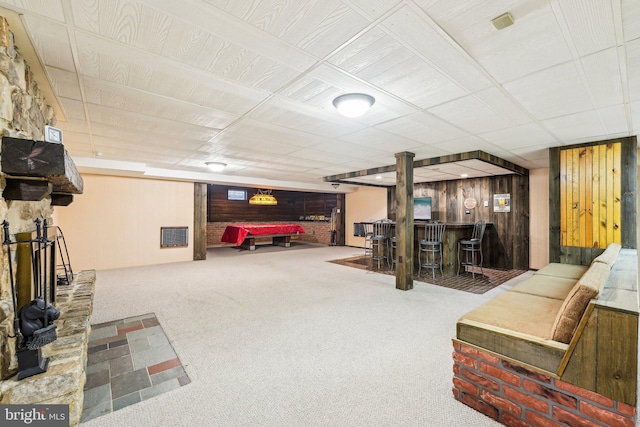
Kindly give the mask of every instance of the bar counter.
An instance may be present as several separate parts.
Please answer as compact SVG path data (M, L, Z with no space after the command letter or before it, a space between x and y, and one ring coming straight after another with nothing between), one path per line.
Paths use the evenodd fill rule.
M460 238L470 238L473 232L474 223L457 223L446 223L445 233L443 240L443 272L446 277L451 277L457 275L458 266L457 243ZM483 267L496 268L501 268L494 261L498 260L498 248L492 246L492 235L496 234L492 223L487 222L482 243L483 263ZM417 273L419 267L419 241L424 238L424 221L414 221L414 268ZM394 235L395 222L391 222L391 236ZM368 224L371 222L362 222L358 224ZM423 275L431 272L427 270ZM438 270L435 274L439 274Z
M470 238L473 232L474 223L446 223L445 233L443 240L443 272L446 278L457 275L458 265L457 243L460 238ZM493 223L486 223L486 227L482 242L483 262L483 267L493 267L490 265L491 237L490 229L493 227ZM414 223L414 265L417 270L419 266L418 255L419 257L419 243L420 239L424 238L424 222L415 222ZM430 270L426 271L430 274ZM438 270L435 274L439 274Z

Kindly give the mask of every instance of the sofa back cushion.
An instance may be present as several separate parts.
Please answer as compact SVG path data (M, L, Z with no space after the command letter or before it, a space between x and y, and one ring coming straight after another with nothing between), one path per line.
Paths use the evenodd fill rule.
M609 264L598 262L594 262L571 290L565 299L557 315L551 331L551 339L557 341L565 343L569 343L575 332L582 316L585 311L590 300L598 296L608 277L610 270Z

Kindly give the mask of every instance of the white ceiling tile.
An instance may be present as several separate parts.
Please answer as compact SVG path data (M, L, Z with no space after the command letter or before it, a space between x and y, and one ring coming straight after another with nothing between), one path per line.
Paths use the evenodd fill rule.
M512 98L505 93L505 91L500 88L492 87L476 93L475 96L477 98L503 117L516 126L528 123L532 121L532 119L526 110Z
M20 12L32 12L35 14L62 22L65 20L64 13L61 0L11 0L2 2L9 6L13 6L9 8L13 11L14 7L20 10Z
M452 154L448 149L447 144L437 144L435 145L424 145L417 147L413 147L409 151L415 153L415 160L427 159L433 157L437 157Z
M75 71L75 67L70 46L68 39L67 28L61 23L38 17L28 17L24 19L25 25L29 29L33 43L40 54L40 60L44 65L70 71Z
M60 128L63 132L63 137L66 145L66 136L68 132L77 133L83 133L88 143L90 139L89 137L90 131L89 126L85 120L80 120L67 117L68 120L64 122L60 122L56 123L56 127Z
M640 38L629 42L625 45L627 57L627 68L629 95L630 101L640 100Z
M624 38L627 42L640 38L640 5L637 0L621 0L621 7L623 16Z
M446 121L471 133L483 133L498 129L505 128L512 124L474 96L467 96L430 109L428 111L438 117Z
M299 71L304 71L316 62L316 58L289 43L283 43L276 37L261 29L256 27L237 17L237 12L230 13L219 8L215 8L201 1L189 0L184 0L177 2L170 0L138 0L190 24L209 32L222 40L233 41L235 45L243 47L279 63L285 64ZM233 2L233 6L239 6L248 10L259 5L258 0L250 0L246 2Z
M220 136L220 141L223 142L227 135L235 136L245 138L262 139L291 145L297 147L309 147L327 141L324 137L298 131L294 129L289 129L266 122L262 122L248 118L244 118L233 127L225 130Z
M79 120L86 121L86 117L84 109L84 104L79 100L59 97L58 99L60 102L63 109L64 109L67 120Z
M632 134L632 126L627 119L626 109L624 105L615 105L610 107L599 109L598 112L600 115L605 126L606 134L611 135L622 133L626 133L628 135Z
M616 48L611 48L582 58L581 63L590 89L598 108L623 103L622 83L620 75L620 65L618 61L618 54Z
M425 144L430 144L447 141L453 139L465 136L467 132L455 127L447 122L433 115L426 113L414 113L414 114L389 121L383 123L375 126L378 129L406 138Z
M545 129L537 124L532 123L516 127L503 129L479 135L484 139L500 147L506 147L510 150L531 146L547 145L548 146L556 145L560 142Z
M597 136L604 136L606 132L602 125L601 119L597 112L593 111L585 111L580 113L544 120L543 125L560 138L565 144L577 140L587 137L590 135Z
M82 97L78 80L78 76L73 72L51 67L47 67L46 72L55 91L58 96L71 99L82 100Z
M609 48L614 47L616 43L615 35L613 11L611 1L593 0L570 1L562 0L552 0L556 1L568 26L574 44L577 50L579 55L586 55Z
M392 154L405 151L411 151L411 149L421 145L418 142L379 130L372 128L368 128L341 137L340 140L348 142L367 148L371 148L379 151L384 156L388 156L392 163L396 163ZM372 158L376 158L374 155Z
M590 96L583 84L580 75L574 62L569 62L538 72L504 85L505 89L511 93L517 101L539 120L581 112L593 108Z
M444 37L445 33L434 30L430 24L428 15L420 15L406 5L383 22L383 27L392 34L402 39L404 44L413 49L468 91L473 92L486 88L490 84L486 77L478 70L472 67L467 57L463 54Z
M512 0L487 1L445 0L416 0L438 24L470 54L486 70L498 81L502 83L566 61L570 57L571 53L564 39L553 12L548 2L543 0L524 1ZM515 24L500 31L492 27L490 20L508 11L512 13Z

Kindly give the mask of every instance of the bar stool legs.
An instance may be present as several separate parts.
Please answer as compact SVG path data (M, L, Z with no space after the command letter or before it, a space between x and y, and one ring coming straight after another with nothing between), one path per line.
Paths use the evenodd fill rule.
M442 242L420 242L419 265L419 270L418 275L420 278L422 266L423 267L431 269L432 273L432 279L435 279L435 270L439 268L443 278L444 276L442 267L443 261L442 246ZM424 255L424 263L423 260L423 253Z
M465 266L465 272L467 266L471 266L472 276L475 280L475 267L480 267L481 273L484 277L483 264L482 241L486 225L485 221L481 220L475 223L471 238L461 239L458 242L457 248L458 252L458 276L460 273L460 267ZM464 252L463 256L460 254Z
M443 263L443 238L446 225L445 223L433 222L435 223L426 223L424 231L424 238L419 241L419 254L418 258L419 264L419 269L418 276L420 276L422 267L429 268L432 270L432 278L435 279L435 269L439 267L442 277L444 277L442 265ZM424 252L424 263L422 260L422 255Z
M459 275L461 266L464 266L465 270L467 266L471 268L472 276L475 280L475 268L480 267L481 274L484 276L483 267L483 256L481 242L467 242L464 240L458 241L458 268L457 275ZM463 257L463 261L461 258L461 252L464 252Z

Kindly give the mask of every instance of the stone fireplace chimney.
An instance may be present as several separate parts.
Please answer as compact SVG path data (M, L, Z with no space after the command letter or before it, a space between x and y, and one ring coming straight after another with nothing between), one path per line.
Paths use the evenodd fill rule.
M71 203L74 194L82 194L82 180L73 162L62 144L42 142L45 125L55 126L54 111L47 103L30 68L21 55L5 18L0 15L0 126L1 148L0 187L0 223L6 220L10 225L11 240L30 240L35 229L34 219L46 220L52 225L53 206ZM10 277L8 267L7 251L4 247L0 257L0 378L5 379L15 374L17 367L15 355L15 338L8 338L14 334L13 325L14 316ZM17 267L17 274L13 279L18 286L18 300L20 305L33 299L31 269L31 249L29 244L17 244L11 251L13 265Z

